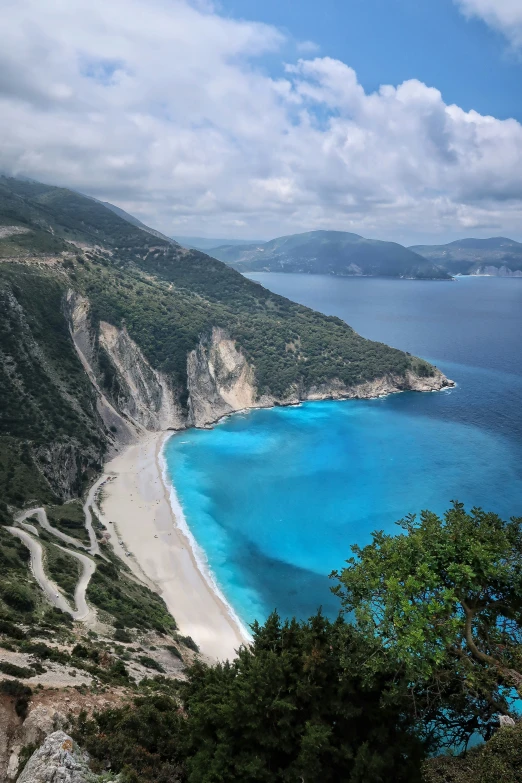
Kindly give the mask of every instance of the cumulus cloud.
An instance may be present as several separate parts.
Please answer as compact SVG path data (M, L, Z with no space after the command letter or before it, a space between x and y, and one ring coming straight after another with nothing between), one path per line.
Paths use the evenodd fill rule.
M483 19L489 25L500 31L512 42L514 46L522 46L522 4L520 0L455 0L465 14Z
M350 66L328 57L306 57L282 67L278 77L266 74L263 56L280 54L286 41L275 27L222 17L212 4L167 0L4 0L4 17L11 21L0 52L0 170L67 186L113 202L169 234L269 237L296 231L332 227L379 236L415 240L417 230L436 235L498 225L498 233L513 233L522 223L522 125L513 120L500 120L446 105L439 91L415 80L366 94Z

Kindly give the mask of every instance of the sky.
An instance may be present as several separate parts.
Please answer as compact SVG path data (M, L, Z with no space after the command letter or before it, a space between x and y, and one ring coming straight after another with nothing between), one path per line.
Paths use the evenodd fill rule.
M408 244L445 242L467 236L509 236L522 242L522 0L262 0L46 0L3 0L3 38L0 53L0 171L74 189L117 205L169 235L264 239L316 229L337 229Z

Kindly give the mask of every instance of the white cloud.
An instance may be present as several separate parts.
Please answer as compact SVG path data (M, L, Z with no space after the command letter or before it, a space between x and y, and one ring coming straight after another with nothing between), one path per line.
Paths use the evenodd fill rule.
M0 169L67 186L116 203L167 233L268 237L295 231L332 227L413 242L419 232L446 235L496 226L496 233L518 233L522 222L522 126L514 120L502 121L445 104L439 91L414 80L367 95L349 66L324 56L288 64L278 79L268 76L262 67L264 54L277 55L285 43L282 34L271 26L221 17L210 3L193 5L177 0L4 0L4 17L11 21L0 51Z
M480 18L492 27L500 31L511 41L514 46L522 46L522 4L521 0L455 0L466 15Z

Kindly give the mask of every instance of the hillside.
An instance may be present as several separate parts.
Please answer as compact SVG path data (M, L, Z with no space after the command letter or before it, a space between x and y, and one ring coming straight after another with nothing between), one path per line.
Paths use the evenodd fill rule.
M356 234L338 231L314 231L306 233L281 237L265 243L252 244L247 246L222 246L211 250L212 255L242 272L253 271L290 272L325 274L345 276L379 276L421 279L449 279L450 275L416 253L396 243L366 239Z
M458 274L469 275L484 274L505 277L522 277L522 244L510 239L502 237L493 237L486 239L465 239L442 245L424 245L414 246L410 249L453 275Z
M133 440L138 430L206 425L237 408L285 403L310 398L368 396L387 390L438 387L446 381L431 366L400 351L362 338L339 319L322 315L273 294L216 260L150 235L99 204L74 192L38 184L3 179L0 183L0 245L1 349L0 371L5 392L0 425L0 489L9 502L19 506L31 498L65 498L79 494L100 467L105 450L114 442Z

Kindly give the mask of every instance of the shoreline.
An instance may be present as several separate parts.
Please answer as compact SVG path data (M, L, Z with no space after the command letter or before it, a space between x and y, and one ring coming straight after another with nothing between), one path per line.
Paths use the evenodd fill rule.
M169 432L146 433L137 443L125 447L123 451L104 465L104 476L112 479L103 483L103 493L99 503L104 523L111 534L111 544L137 577L154 587L164 600L181 633L192 637L204 655L215 660L232 659L240 646L248 642L245 631L235 613L222 596L213 588L198 560L191 541L183 528L184 519L178 519L171 502L171 488L175 489L170 481L166 485L161 462L164 444Z
M137 442L122 447L122 451L105 463L101 478L95 483L103 491L97 509L109 532L111 546L139 580L161 595L181 634L192 637L204 655L213 660L233 659L238 648L251 640L250 634L222 592L211 570L205 553L194 537L185 518L174 484L169 477L163 451L168 438L184 429L144 433ZM329 396L287 401L259 407L298 407L307 402L327 401L347 401L351 399L377 399L407 390L394 388L365 396ZM254 411L257 407L227 412L205 426L210 429L231 416ZM444 391L457 385L450 379L448 384L428 391Z

